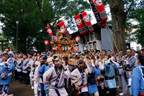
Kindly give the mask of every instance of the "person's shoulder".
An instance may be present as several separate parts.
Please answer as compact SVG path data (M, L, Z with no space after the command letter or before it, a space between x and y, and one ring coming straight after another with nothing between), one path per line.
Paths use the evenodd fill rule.
M140 68L144 68L144 66L140 65L136 67L137 68L134 68L133 72L136 73L134 72L138 72L142 69Z
M79 72L78 68L77 68L73 70L72 73Z

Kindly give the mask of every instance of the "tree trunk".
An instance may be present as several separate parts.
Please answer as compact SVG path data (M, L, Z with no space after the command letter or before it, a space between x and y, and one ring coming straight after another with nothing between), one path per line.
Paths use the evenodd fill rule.
M126 47L125 38L125 27L126 17L126 13L124 11L124 5L123 0L108 0L108 4L109 2L112 17L113 29L113 34L114 32L113 36L116 41L116 43L118 47L118 49L123 51L125 55L126 51ZM117 52L115 45L114 48L115 52Z

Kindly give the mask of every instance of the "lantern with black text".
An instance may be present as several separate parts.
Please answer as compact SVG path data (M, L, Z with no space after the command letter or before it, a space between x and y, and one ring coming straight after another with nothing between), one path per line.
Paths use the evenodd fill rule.
M80 36L76 36L75 42L78 43L80 40Z
M45 32L48 32L50 36L53 36L52 30L51 30L50 26L46 26L48 27L44 27L48 30Z
M49 45L49 41L47 40L44 41L44 42L47 47Z
M108 18L106 13L105 8L102 2L102 0L93 0L95 4L96 8L98 11L102 20L101 19L100 23L106 22Z
M101 0L89 0L90 3L95 16L98 23L100 23L100 27L104 27L106 24L106 22L108 18L103 4Z
M79 14L78 14L74 16L76 24L78 28L80 34L82 35L86 34L86 30L84 25Z
M91 22L87 13L83 11L83 12L80 13L83 15L83 19L86 25L85 27L89 28L88 29L88 31L87 29L88 33L92 33L94 30L93 26L92 26Z

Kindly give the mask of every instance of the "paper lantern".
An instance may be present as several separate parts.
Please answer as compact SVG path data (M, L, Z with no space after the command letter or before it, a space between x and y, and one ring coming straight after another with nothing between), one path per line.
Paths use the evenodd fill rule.
M80 40L80 36L77 36L75 40L75 41L77 44Z
M89 17L87 13L83 11L83 12L80 13L83 15L83 19L86 25L85 27L87 27L88 31L87 29L88 33L92 33L94 30L94 29L92 25Z
M44 41L44 42L47 47L49 45L49 41L47 40Z
M100 25L100 27L102 27L106 26L106 22L108 18L108 17L106 13L104 6L102 2L102 0L89 0L90 3L95 16L98 23L102 23Z
M82 35L86 34L86 30L81 18L79 14L78 14L74 16L76 24L78 28L80 35Z
M48 30L45 32L48 32L50 36L53 36L53 33L50 27L51 26L46 26L48 27L44 27Z

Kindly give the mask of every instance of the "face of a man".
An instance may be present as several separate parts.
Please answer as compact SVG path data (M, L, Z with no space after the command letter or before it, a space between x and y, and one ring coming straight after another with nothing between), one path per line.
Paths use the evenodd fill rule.
M25 54L23 57L25 60L27 58Z
M126 54L128 55L126 56L131 56L131 50L127 50Z
M84 69L84 64L78 64L78 66L81 70Z
M4 50L7 52L10 50L7 48Z
M8 58L6 56L3 56L2 58L5 62Z
M61 65L61 60L58 58L57 57L54 61L54 63L56 67L60 67L62 64Z

